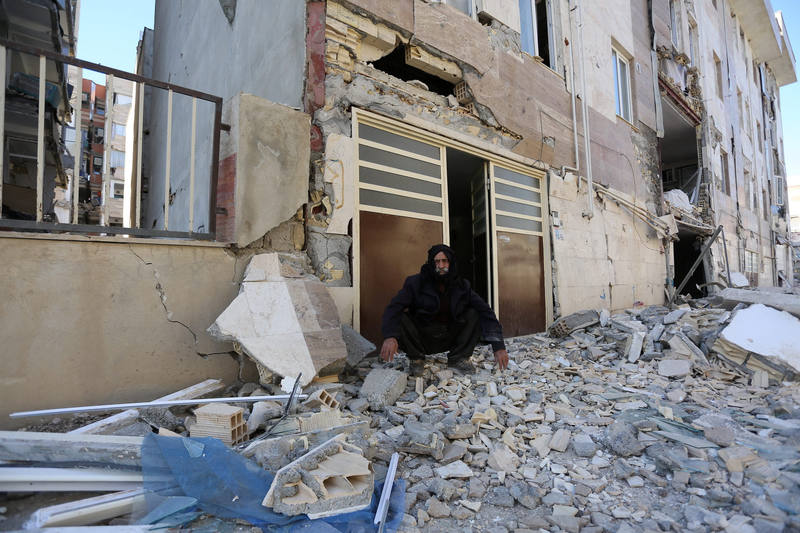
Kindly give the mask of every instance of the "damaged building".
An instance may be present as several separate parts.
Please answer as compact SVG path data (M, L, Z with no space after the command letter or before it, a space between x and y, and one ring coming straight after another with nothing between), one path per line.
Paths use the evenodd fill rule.
M199 7L191 19L169 1L157 4L153 75L224 97L223 121L232 127L223 135L216 212L218 239L241 246L272 246L268 231L279 228L288 244L306 250L316 274L334 291L341 310L366 337L378 342L380 312L406 275L416 271L430 243L442 241L453 246L473 287L493 305L508 336L541 331L557 316L588 307L616 309L664 302L687 275L716 228L723 227L683 291L699 297L745 280L752 286L791 285L779 87L795 80L794 57L780 14L773 13L770 2L645 2L587 3L560 1L392 2L358 1L315 2L272 10L267 21L256 4L240 1L224 10L212 1ZM290 131L310 120L309 180L303 164L286 168L306 156L298 146L278 147L268 139L280 127ZM211 30L217 57L193 49L194 38ZM263 32L252 42L253 28L261 23L277 31ZM235 51L237 62L222 65L217 59ZM279 37L278 28L292 28L292 36Z
M381 311L407 275L417 271L431 243L447 242L457 251L462 273L495 310L507 337L543 331L559 317L587 308L616 310L671 301L683 280L682 293L703 297L729 285L787 286L792 283L779 88L796 80L794 56L783 22L767 0L581 2L574 0L483 0L479 1L371 0L280 2L267 9L257 0L191 4L156 1L155 27L142 32L135 74L82 63L112 76L111 83L134 82L120 103L128 109L126 122L106 121L126 143L124 161L103 160L104 168L116 170L105 192L123 204L96 225L10 225L9 230L47 230L46 238L21 231L5 231L0 239L4 257L35 279L49 279L61 271L72 272L71 285L28 282L9 288L10 302L43 301L40 320L61 323L64 334L28 343L31 321L21 316L3 320L4 336L27 364L14 364L9 378L29 407L48 403L23 388L27 379L53 363L40 354L57 348L70 356L58 367L74 390L57 403L83 403L116 395L125 400L190 384L209 373L226 378L241 372L232 343L212 339L205 330L235 297L249 256L264 251L291 254L327 286L342 320L377 344ZM87 372L108 384L88 392L79 387ZM110 363L98 367L91 356L100 346ZM94 323L92 334L78 333Z

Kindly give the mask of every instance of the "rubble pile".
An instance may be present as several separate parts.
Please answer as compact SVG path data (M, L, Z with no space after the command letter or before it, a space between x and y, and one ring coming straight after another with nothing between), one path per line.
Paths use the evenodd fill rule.
M583 532L722 531L738 533L800 530L800 389L793 354L797 343L761 342L758 335L734 335L737 316L758 323L761 304L716 307L709 298L672 310L659 306L641 307L617 314L588 310L561 318L547 332L508 340L509 369L499 372L488 345L478 349L471 359L475 371L448 368L443 355L413 364L400 354L391 365L383 363L352 330L344 332L350 351L347 371L338 376L317 377L301 390L305 397L288 405L276 401L236 402L236 398L286 394L276 373L269 382L240 384L225 391L232 399L223 424L229 446L267 471L277 474L271 487L263 487L265 506L285 515L333 516L366 507L372 499L373 476L378 483L386 476L393 453L401 454L396 477L405 480L405 509L399 531L552 531ZM199 399L196 407L157 418L164 434L214 433ZM126 427L112 429L118 435L141 435L151 427L154 409L148 409L148 425L125 416ZM791 327L796 317L767 307ZM229 435L231 428L246 428L244 444L236 444L240 434ZM100 420L88 427L113 428ZM0 453L0 461L20 459ZM102 446L131 446L117 441Z
M369 412L374 432L369 441L377 458L396 450L406 454L399 475L408 481L404 530L446 531L474 527L490 531L532 530L565 531L723 531L736 532L791 531L800 528L800 387L762 381L760 372L724 363L711 347L733 315L729 310L689 307L672 311L662 307L649 307L611 316L589 310L563 319L552 326L550 335L534 335L509 341L510 370L499 374L488 349L473 357L477 372L465 375L430 360L394 402L376 405L357 396L351 386L344 385L341 400L350 410ZM385 372L378 362L364 362L361 373Z

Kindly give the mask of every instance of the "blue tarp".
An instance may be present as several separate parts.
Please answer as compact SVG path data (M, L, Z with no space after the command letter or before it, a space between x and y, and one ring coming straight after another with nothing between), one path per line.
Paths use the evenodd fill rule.
M196 498L198 508L204 512L218 517L245 520L269 532L294 531L321 532L376 532L373 522L383 484L377 482L370 507L364 510L310 521L305 515L291 516L276 513L261 504L272 482L274 476L253 462L235 452L216 439L208 437L202 438L169 437L150 434L145 437L142 448L142 463L144 487L147 492L147 512L151 513L171 495ZM405 508L405 480L396 479L393 486L385 531L394 533L400 525Z

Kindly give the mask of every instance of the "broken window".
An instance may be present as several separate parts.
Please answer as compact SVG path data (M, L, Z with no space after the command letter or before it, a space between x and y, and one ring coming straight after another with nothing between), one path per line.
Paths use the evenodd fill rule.
M629 63L627 59L619 52L614 48L612 48L612 54L614 73L615 90L616 110L616 114L629 122L632 122L631 93Z
M690 65L694 66L699 63L697 55L698 39L697 29L697 25L694 21L690 20L689 29L689 47Z
M728 167L728 155L724 150L720 150L721 170L721 176L720 176L722 188L723 193L727 195L731 195L731 190L729 178Z
M543 63L552 69L556 69L554 34L554 22L552 0L519 0L519 4L521 28L521 46L523 51L533 56L541 58Z
M408 82L420 82L426 89L443 96L447 96L454 93L454 84L406 63L406 46L398 46L394 51L374 62L373 67L402 80Z
M671 35L672 42L675 47L679 47L679 32L677 12L676 13L677 7L674 0L672 0L669 5L670 11Z

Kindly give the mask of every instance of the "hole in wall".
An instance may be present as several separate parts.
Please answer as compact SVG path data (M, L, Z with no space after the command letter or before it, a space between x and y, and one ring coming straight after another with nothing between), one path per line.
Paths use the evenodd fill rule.
M416 80L425 84L429 90L440 95L445 97L454 93L454 84L448 82L417 68L410 66L405 62L406 52L406 47L402 45L397 47L391 53L372 63L373 67L384 72L407 82Z

